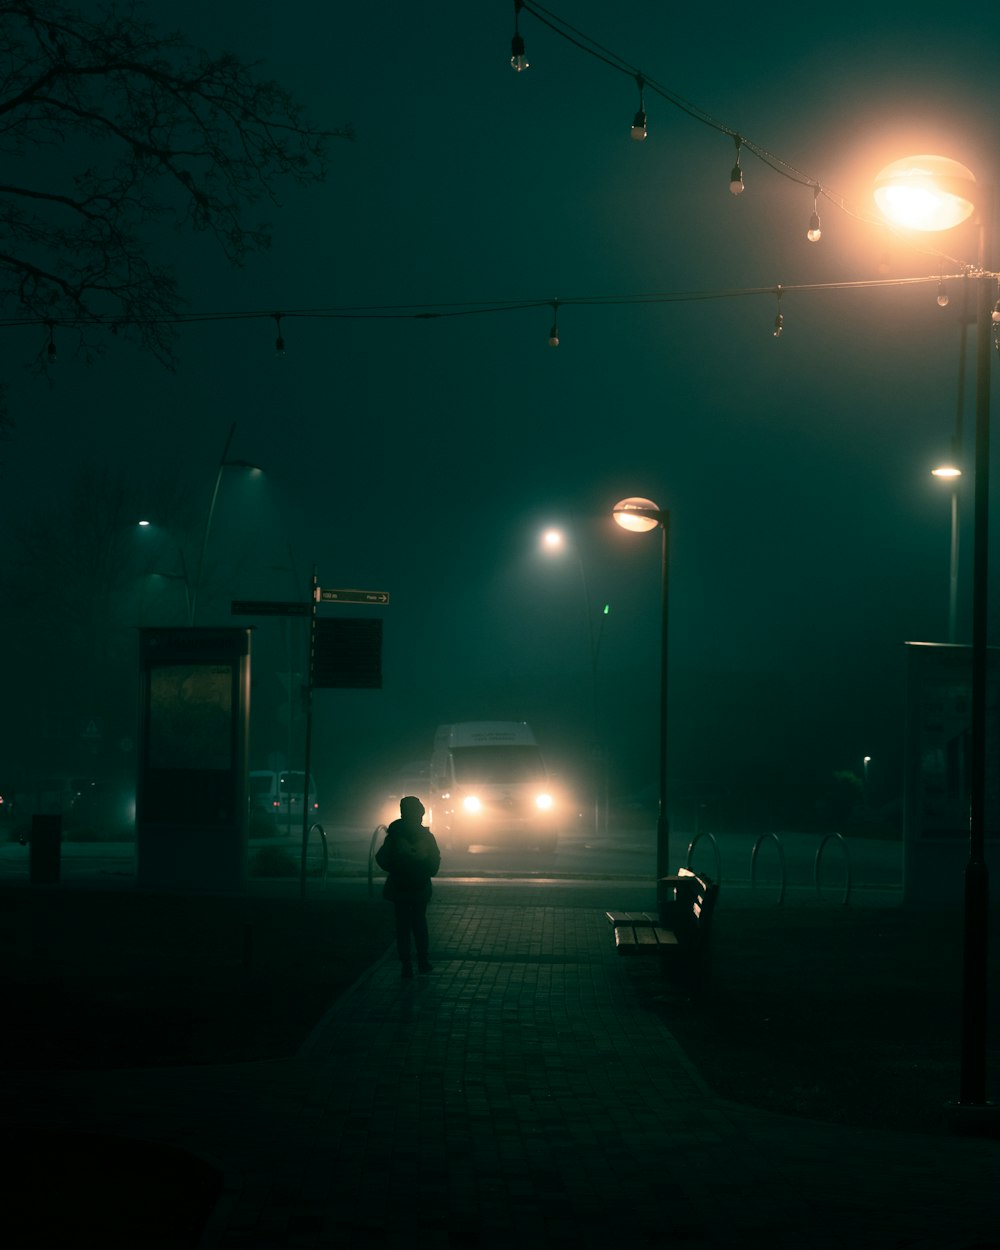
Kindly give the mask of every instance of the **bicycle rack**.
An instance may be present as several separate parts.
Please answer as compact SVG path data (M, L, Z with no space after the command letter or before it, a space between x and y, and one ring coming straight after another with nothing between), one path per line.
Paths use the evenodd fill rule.
M786 865L783 847L777 835L772 832L765 832L756 839L751 854L750 875L752 889L756 884L756 861L759 849L766 839L772 839L776 845L781 872L779 893L775 905L781 905L784 901L786 886Z
M846 905L849 899L851 888L851 864L849 850L846 840L840 832L831 832L824 836L818 847L815 860L814 877L818 895L822 898L822 891L820 885L820 866L823 850L828 842L835 839L839 841L844 853L846 876L844 894L840 905Z
M329 860L328 841L325 831L322 825L317 822L311 825L308 830L307 837L307 845L315 831L319 834L320 842L322 849L322 868L320 876L321 883L325 885L327 877Z
M706 838L711 842L714 851L716 868L716 884L721 885L722 879L722 870L721 853L716 838L708 831L698 832L688 845L686 867L690 870L694 848L701 839Z
M373 831L369 846L368 865L368 889L369 897L373 897L374 887L374 879L375 857L378 842L380 835L384 836L387 831L387 826L383 824L379 824Z

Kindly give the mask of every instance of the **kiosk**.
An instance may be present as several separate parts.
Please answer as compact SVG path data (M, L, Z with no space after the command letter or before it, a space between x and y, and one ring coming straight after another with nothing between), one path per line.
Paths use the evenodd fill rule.
M250 630L243 628L141 628L140 633L140 707L136 818L137 884L142 888L240 892L245 886L247 849L247 766L250 672Z
M908 681L903 836L904 903L914 905L958 904L964 897L964 871L970 855L972 649L961 645L909 642L907 646ZM1000 654L992 647L988 653L986 712L986 782L985 805L987 852L997 847L1000 812Z

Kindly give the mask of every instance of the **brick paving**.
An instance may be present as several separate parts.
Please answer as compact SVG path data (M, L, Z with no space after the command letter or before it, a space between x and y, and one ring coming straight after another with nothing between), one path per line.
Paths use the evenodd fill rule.
M314 1250L411 1246L439 1250L522 1247L823 1248L942 1250L1000 1245L1000 1144L991 1139L860 1132L757 1112L712 1096L648 998L658 988L647 967L617 957L602 906L578 904L571 891L472 889L442 883L431 909L433 974L403 982L391 951L328 1011L292 1060L230 1066L19 1074L14 1109L36 1123L79 1126L182 1145L219 1165L227 1188L202 1238L204 1250ZM607 906L631 905L607 883Z

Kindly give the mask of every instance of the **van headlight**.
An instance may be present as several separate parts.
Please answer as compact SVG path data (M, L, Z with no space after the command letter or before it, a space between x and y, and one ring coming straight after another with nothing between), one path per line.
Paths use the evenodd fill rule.
M538 809L542 811L550 811L554 806L554 800L551 794L545 793L541 793L535 796L535 804Z
M463 800L462 806L467 813L474 814L480 812L482 808L481 800L476 795L468 795Z

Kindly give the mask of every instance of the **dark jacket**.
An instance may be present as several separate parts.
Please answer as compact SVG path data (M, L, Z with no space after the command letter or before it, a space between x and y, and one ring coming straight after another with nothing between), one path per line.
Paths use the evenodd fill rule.
M417 825L397 819L388 826L386 836L375 857L377 863L387 874L382 896L389 901L427 901L432 896L431 878L437 874L440 866L440 851L431 830L421 824Z

